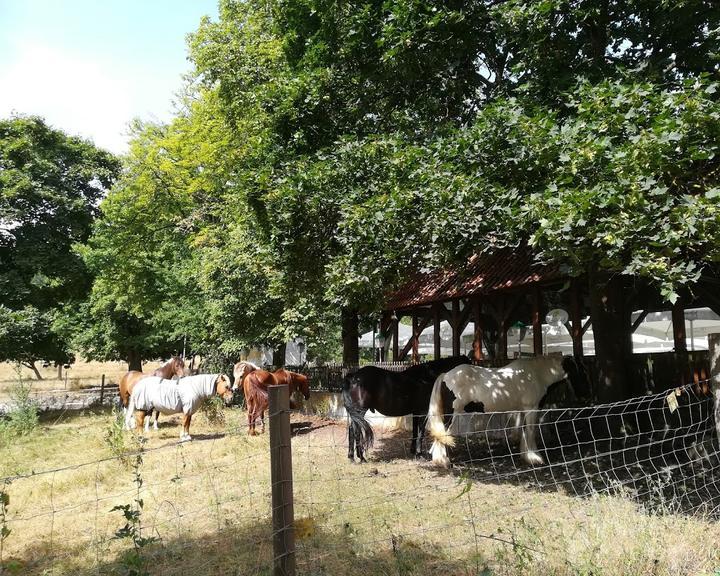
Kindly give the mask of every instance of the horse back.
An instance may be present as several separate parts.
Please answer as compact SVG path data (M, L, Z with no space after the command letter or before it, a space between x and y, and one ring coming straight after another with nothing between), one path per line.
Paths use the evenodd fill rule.
M258 408L262 411L268 406L268 387L272 385L277 385L278 381L274 374L261 369L255 370L247 374L243 380L243 388L247 409Z
M343 385L343 393L356 407L366 410L375 410L386 416L404 416L413 412L413 398L418 392L413 388L412 381L405 376L403 372L395 372L372 366L367 366L347 376Z

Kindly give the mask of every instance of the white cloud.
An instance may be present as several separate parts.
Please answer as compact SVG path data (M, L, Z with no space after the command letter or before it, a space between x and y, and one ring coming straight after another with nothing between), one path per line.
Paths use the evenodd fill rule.
M14 43L11 63L0 69L0 117L8 117L12 112L42 116L53 126L69 133L89 138L99 146L117 153L127 151L127 125L134 116L168 118L172 91L180 86L180 80L161 74L152 74L151 70L136 69L130 70L122 63L103 62L100 56L89 53L73 53L53 48L40 42L24 39Z

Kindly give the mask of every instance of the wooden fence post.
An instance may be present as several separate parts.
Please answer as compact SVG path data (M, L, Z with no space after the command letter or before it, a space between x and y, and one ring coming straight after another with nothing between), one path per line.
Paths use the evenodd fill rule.
M273 536L274 576L295 576L294 508L293 501L291 436L289 412L289 393L287 385L269 386L269 416L271 460L272 512Z
M711 383L711 387L714 397L714 409L716 425L716 431L720 440L720 333L708 334L709 362Z
M101 379L100 401L100 406L104 405L103 404L105 387L105 374L102 374Z

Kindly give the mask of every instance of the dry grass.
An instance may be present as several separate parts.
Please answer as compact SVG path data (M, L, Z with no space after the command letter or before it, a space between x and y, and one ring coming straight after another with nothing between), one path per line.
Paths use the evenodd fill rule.
M43 368L41 364L37 365L43 380L36 380L35 376L32 371L22 366L20 372L23 380L32 383L33 392L37 394L51 390L64 389L76 390L82 388L100 385L101 375L105 373L107 385L117 384L122 376L127 370L127 362L92 362L78 361L68 370L63 370L63 378L59 380L57 376L57 368L53 367ZM7 399L9 390L17 381L17 365L9 363L0 363L0 401ZM143 367L143 371L152 371L161 366L162 362L147 362Z
M677 516L658 517L641 514L632 504L617 498L580 499L557 493L542 493L511 484L466 483L463 479L402 456L406 435L395 431L380 432L372 462L361 466L347 462L345 424L296 415L294 419L293 459L299 574L372 576L381 574L522 575L713 575L720 565L719 527L707 521ZM150 435L142 467L143 535L161 539L143 549L150 574L271 574L270 497L268 435L248 438L238 424L245 421L245 412L230 410L223 425L212 425L199 416L193 423L194 442L177 445L177 419L164 418L160 432ZM10 497L8 527L13 530L4 544L3 561L11 574L123 574L123 555L132 547L129 541L112 538L124 522L119 512L110 512L113 505L132 504L137 496L132 467L117 460L97 461L111 456L111 449L103 439L110 427L112 416L108 411L47 417L37 433L0 446L0 477L70 466L78 467L13 481L4 487ZM124 433L127 446L132 448L132 435Z

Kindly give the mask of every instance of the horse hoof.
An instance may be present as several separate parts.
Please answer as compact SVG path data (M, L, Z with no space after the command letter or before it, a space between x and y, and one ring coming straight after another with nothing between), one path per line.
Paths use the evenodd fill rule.
M188 434L184 434L180 436L180 442L187 442L192 440L192 437Z
M530 451L524 454L524 458L525 462L532 466L543 466L545 463L543 459L540 455L535 452Z

